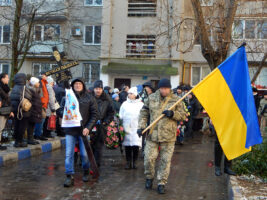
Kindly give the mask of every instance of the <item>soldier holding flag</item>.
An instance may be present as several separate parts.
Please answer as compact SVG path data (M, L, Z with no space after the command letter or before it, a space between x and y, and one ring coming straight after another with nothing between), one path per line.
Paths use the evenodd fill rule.
M145 154L144 163L146 179L146 183L145 185L146 189L151 189L155 172L155 163L159 153L160 157L159 166L157 174L158 186L158 194L165 194L165 185L169 176L171 160L173 153L175 145L176 138L177 122L182 121L186 119L186 113L182 104L178 104L174 109L168 110L172 105L176 103L179 99L176 95L174 95L171 89L171 85L169 79L161 79L158 85L159 89L154 93L149 96L148 101L146 101L140 113L139 122L139 128L137 132L140 137L143 131L147 126L148 118L152 122L162 114L166 115L158 122L158 123L149 130L149 134L147 138L147 142L145 148Z

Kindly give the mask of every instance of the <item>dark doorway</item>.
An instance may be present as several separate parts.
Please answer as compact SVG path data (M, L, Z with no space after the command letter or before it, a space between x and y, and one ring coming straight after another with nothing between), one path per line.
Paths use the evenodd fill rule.
M114 81L114 88L116 88L121 89L123 85L127 85L127 86L131 87L131 79L124 79L116 78Z

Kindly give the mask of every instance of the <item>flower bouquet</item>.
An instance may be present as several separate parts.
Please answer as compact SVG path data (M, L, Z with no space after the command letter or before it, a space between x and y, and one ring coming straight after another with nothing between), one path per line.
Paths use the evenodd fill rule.
M114 149L118 148L121 144L125 135L125 133L122 125L120 121L118 116L116 115L114 118L114 119L109 125L107 128L107 134L105 139L105 143L106 147L110 149Z

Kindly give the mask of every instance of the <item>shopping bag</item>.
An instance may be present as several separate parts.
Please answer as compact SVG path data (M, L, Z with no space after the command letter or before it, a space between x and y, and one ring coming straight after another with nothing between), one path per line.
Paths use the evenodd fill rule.
M66 96L64 109L62 121L62 125L61 126L66 128L67 127L80 127L82 119L79 108L79 103L72 89L66 89Z
M52 115L48 118L47 129L47 130L54 131L56 130L56 115Z

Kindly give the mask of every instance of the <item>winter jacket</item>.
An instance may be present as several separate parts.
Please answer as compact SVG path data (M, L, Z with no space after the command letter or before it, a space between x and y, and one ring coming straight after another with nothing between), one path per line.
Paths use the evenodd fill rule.
M30 111L31 112L30 121L36 123L41 123L42 121L42 104L40 94L40 88L35 88L29 85L27 85L27 88L31 91L32 97L31 103L32 101L32 107Z
M144 104L142 103L140 99L132 100L131 100L128 98L122 105L119 114L121 120L122 118L123 122L123 126L126 133L123 143L124 146L142 146L142 138L139 138L138 134L137 133L138 126L138 122L140 111L142 108Z
M169 118L165 116L158 122L154 128L153 132L146 138L154 142L175 142L176 140L177 124L178 121L184 121L186 118L186 114L183 103L179 104L173 109L174 113L173 117ZM149 96L148 100L144 105L140 112L138 128L141 129L145 129L147 125L149 117L150 117L150 124L162 114L161 110L167 98L168 97L162 98L158 89L157 91ZM177 96L172 93L169 95L170 98L167 104L163 110L163 111L166 110L175 104L179 99Z
M111 99L109 95L104 92L103 92L101 96L98 98L95 97L98 107L99 118L97 119L101 121L101 123L104 123L108 125L113 119L115 113L113 108L113 104ZM93 95L95 96L94 92Z
M49 98L48 90L47 89L46 84L47 86L47 81L42 79L41 82L42 94L41 99L42 103L42 107L46 109L48 108Z
M119 95L119 100L121 104L125 101L127 100L128 94L126 91L122 91Z
M21 101L24 88L24 87L26 84L26 75L23 73L19 73L15 75L14 80L14 84L15 84L11 92L10 98L11 100L12 112L17 116L18 107ZM25 88L25 93L24 97L30 101L31 103L32 96L31 92L26 86ZM23 111L23 117L28 118L26 117L30 117L31 114L29 110L28 112Z
M194 118L199 114L200 110L200 104L195 96L193 95L192 99L189 99L188 111L190 112L190 118L194 119L192 118Z
M8 85L3 83L4 82L0 81L0 100L2 103L2 107L7 107L11 105L9 94L10 89Z
M258 115L261 116L267 117L267 99L263 98L260 102L259 110L258 111Z
M63 97L65 97L65 90L62 84L61 83L58 85L54 86L55 95L57 102L61 103Z
M121 103L115 100L112 100L113 104L114 111L117 113L119 113L121 105Z
M49 101L48 106L46 112L46 116L50 117L49 116L54 112L55 112L55 107L56 101L54 89L51 87L52 86L48 84L46 85L49 97Z
M98 118L98 114L97 105L94 97L93 97L86 91L86 87L82 79L74 79L72 82L71 86L73 89L74 82L76 82L78 80L82 82L84 87L83 91L81 93L77 93L74 91L78 101L79 101L79 107L80 113L82 117L82 128L87 128L91 131ZM66 134L68 135L79 136L78 132L74 130L77 130L77 127L73 127L75 128L64 128ZM64 104L64 98L62 103Z

